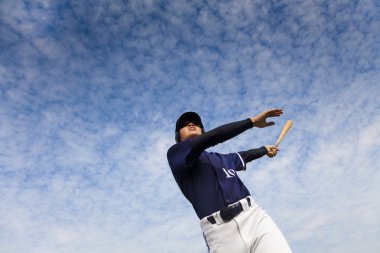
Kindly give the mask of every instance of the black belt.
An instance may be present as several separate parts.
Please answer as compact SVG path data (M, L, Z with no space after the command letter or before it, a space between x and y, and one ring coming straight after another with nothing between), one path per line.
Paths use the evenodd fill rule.
M243 207L240 201L232 205L225 207L224 208L220 210L220 215L224 222L225 221L229 221L235 217L243 211ZM211 215L207 217L207 219L211 224L215 224L216 222L215 217L214 219L213 215ZM246 197L246 199L248 203L249 206L251 206L250 198L248 197Z

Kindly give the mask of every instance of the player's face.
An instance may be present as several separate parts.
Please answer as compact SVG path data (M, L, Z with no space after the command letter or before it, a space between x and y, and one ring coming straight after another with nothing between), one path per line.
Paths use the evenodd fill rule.
M200 126L195 124L192 122L187 122L180 130L180 140L183 141L198 136L202 134L202 130Z

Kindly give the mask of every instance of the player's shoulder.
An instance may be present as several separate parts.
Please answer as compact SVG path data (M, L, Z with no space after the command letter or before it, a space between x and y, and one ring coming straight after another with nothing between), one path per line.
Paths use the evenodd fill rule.
M170 154L174 152L173 151L177 148L175 147L179 144L177 143L175 144L173 144L167 151L167 156L169 157Z
M180 142L173 145L168 149L167 154L169 157L172 154L180 153L184 152L188 152L188 150L192 148L191 147L192 141L191 140L187 140L187 141Z

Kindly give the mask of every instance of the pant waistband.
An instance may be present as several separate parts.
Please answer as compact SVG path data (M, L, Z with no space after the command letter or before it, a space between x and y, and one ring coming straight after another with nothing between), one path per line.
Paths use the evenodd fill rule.
M223 223L237 216L238 214L252 206L254 199L253 201L252 197L249 196L236 202L223 209L203 218L201 221L201 227L208 224L218 224ZM227 220L226 219L225 215L226 217L227 215Z

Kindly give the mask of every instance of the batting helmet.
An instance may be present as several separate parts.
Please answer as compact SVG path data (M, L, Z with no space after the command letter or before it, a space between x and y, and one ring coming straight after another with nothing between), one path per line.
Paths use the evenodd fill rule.
M181 128L185 126L185 124L189 122L193 122L196 125L200 126L203 134L204 130L204 126L203 126L201 118L197 113L193 112L185 112L177 119L175 131L175 139L177 143L180 141L180 136L179 132Z

